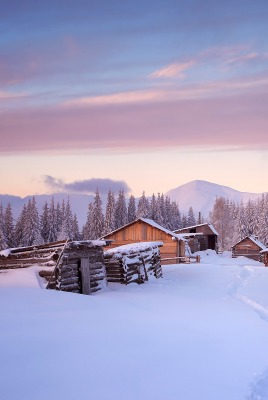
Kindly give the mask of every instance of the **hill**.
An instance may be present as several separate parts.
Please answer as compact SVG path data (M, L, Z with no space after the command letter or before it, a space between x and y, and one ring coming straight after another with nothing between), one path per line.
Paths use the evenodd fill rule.
M171 198L172 201L178 201L181 212L185 213L189 212L188 211L191 205L196 213L200 211L202 213L203 217L207 217L212 209L216 198L219 197L224 197L237 203L241 202L242 199L245 203L249 199L254 200L261 196L261 193L253 193L241 192L226 186L221 185L201 180L195 180L190 182L173 189L172 189L165 193L167 195Z

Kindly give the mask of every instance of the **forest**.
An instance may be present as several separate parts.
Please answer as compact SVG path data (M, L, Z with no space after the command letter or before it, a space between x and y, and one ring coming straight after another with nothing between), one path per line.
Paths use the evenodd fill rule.
M137 199L132 195L127 199L122 189L117 196L110 190L107 195L106 207L104 209L99 191L96 190L93 201L88 204L87 217L83 226L79 227L76 215L72 211L69 201L56 204L52 195L50 203L43 204L42 212L39 214L34 196L24 205L18 218L14 220L11 203L4 208L0 203L0 251L7 248L29 246L52 242L59 240L81 240L96 239L129 223L140 217L152 219L160 225L172 231L185 227L208 222L213 224L219 234L218 244L220 250L230 250L231 246L246 236L255 234L264 244L268 243L268 194L264 195L256 201L249 200L245 203L237 204L223 197L216 198L213 208L206 221L201 217L200 213L196 213L190 205L187 215L180 212L179 205L168 197L159 193L148 198L143 191L141 198Z

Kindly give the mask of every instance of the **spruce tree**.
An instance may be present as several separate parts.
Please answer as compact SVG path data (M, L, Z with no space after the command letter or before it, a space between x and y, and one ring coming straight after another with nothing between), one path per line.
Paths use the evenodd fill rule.
M93 203L92 213L92 217L91 221L92 221L91 231L92 237L93 239L97 239L101 237L103 233L104 227L104 219L102 211L102 203L100 195L98 190L97 188L95 195Z
M3 231L6 243L9 249L15 245L14 236L14 220L12 211L12 207L10 203L8 203L8 205L6 207L3 218Z
M40 230L42 238L45 244L49 242L49 207L47 201L46 201L43 207L43 211L40 218Z
M119 192L115 207L115 229L117 229L127 224L128 223L128 219L126 203L124 191L122 188Z
M196 219L194 215L194 212L192 207L191 205L188 212L187 221L187 226L195 226L196 224Z
M115 199L114 194L110 189L107 196L107 201L105 217L104 228L104 234L107 234L115 230Z
M148 200L145 195L145 192L143 191L142 195L138 202L137 210L136 214L137 218L148 218L149 216L149 204Z
M136 200L134 196L132 194L129 199L128 206L128 223L130 223L136 220Z

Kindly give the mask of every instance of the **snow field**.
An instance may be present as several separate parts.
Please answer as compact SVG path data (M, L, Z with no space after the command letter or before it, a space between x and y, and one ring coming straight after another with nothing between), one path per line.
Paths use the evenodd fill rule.
M89 297L61 292L41 290L37 275L38 267L0 273L0 290L1 308L0 331L1 399L10 400L76 399L123 400L141 399L196 400L268 400L268 349L267 344L268 320L262 317L260 310L265 314L268 309L268 270L256 262L243 258L231 259L227 253L219 256L212 252L201 252L201 264L163 266L164 277L139 286L135 284L127 286L113 284L106 290Z

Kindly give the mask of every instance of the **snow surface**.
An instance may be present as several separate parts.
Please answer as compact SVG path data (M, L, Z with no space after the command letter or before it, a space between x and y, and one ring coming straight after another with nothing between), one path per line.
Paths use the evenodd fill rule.
M123 400L268 400L268 348L267 344L268 324L268 269L258 262L242 257L232 259L229 252L218 255L209 250L201 253L201 263L163 266L163 279L149 281L142 285L130 285L110 284L107 290L88 296L49 290L40 290L41 283L38 277L38 267L0 272L0 295L1 307L0 330L0 357L1 375L0 398L4 400L72 400L76 399Z

